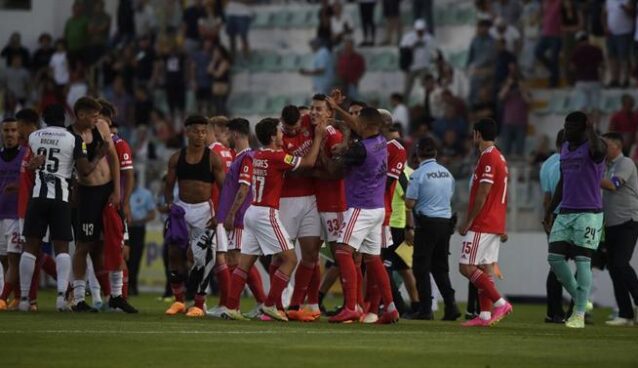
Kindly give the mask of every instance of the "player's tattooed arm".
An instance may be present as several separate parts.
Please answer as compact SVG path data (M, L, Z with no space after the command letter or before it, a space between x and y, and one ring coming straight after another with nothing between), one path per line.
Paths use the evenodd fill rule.
M331 149L331 153L336 156L343 154L347 150L351 135L351 130L343 121L339 120L332 121L332 126L338 129L342 133L343 137L342 142L334 145Z
M169 210L171 205L173 204L174 198L173 193L176 182L176 169L179 157L179 150L170 157L168 164L168 170L166 176L166 181L164 190L165 206L166 210Z

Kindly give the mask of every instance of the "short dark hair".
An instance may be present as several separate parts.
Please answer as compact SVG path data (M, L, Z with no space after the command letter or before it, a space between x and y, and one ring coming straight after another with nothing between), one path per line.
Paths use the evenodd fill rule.
M403 103L404 99L403 95L399 93L392 93L390 97L395 100L400 101L398 102Z
M248 136L250 135L250 126L249 121L243 118L234 118L229 121L228 125L228 129L231 131L239 133L243 135Z
M110 102L105 99L101 98L97 99L97 100L100 105L101 105L100 114L104 116L110 120L113 120L117 115L117 111L114 105Z
M481 27L486 27L488 28L492 26L492 21L488 19L482 19L478 22L478 26Z
M14 117L8 116L10 117L7 117L3 118L2 123L5 124L3 123L8 123L17 122L16 118Z
M354 100L350 102L349 107L355 106L359 106L363 108L367 107L367 104L365 102L358 100Z
M298 105L298 110L309 110L310 108L308 106L304 105L300 105L299 107Z
M620 133L616 132L609 132L604 134L603 133L602 137L616 142L620 147L623 147L623 143L624 143L623 137Z
M279 128L279 120L274 118L264 118L256 125L255 130L256 135L260 143L265 146L269 145L272 141L272 137L276 135Z
M561 129L557 134L555 143L557 148L560 148L565 142L565 130L563 129Z
M366 125L378 127L381 127L385 125L383 116L377 109L370 107L364 107L361 111L359 118L365 121Z
M483 118L474 124L473 129L481 134L482 139L486 141L494 141L497 136L497 124L493 119L489 118Z
M324 94L314 94L312 98L313 101L321 101L325 102L329 110L332 110L332 107L328 104L327 100L327 96Z
M65 123L65 107L61 104L54 104L49 106L44 110L43 115L43 119L46 124L51 126L64 127Z
M85 110L94 111L101 111L102 106L97 100L89 96L85 96L78 99L73 106L73 110L76 116L81 111Z
M584 112L580 111L575 111L568 114L565 119L565 122L569 122L576 123L582 126L583 130L586 126L588 118L586 114Z
M15 116L16 119L37 127L39 126L40 118L39 114L33 109L31 108L26 108L17 112Z
M399 136L403 136L403 127L400 122L399 124L397 121L397 123L393 123L388 129L389 132L397 132L401 135Z
M437 147L436 143L433 138L429 137L424 137L417 142L416 151L418 157L426 159L436 157L437 153Z
M202 115L189 115L186 119L183 126L187 127L193 125L208 125L209 121L208 118Z
M299 120L301 116L300 112L298 107L293 105L287 105L282 109L281 116L281 121L286 125L291 126L296 124Z

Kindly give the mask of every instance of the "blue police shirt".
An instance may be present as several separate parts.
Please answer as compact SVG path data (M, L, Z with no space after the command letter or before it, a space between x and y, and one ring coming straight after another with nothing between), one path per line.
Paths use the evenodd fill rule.
M454 178L450 172L443 166L437 163L435 159L430 159L421 162L418 169L411 175L410 180L405 197L416 201L414 210L417 214L429 217L450 219L452 217L451 200L454 194L455 182Z
M138 221L142 220L147 217L148 213L156 209L156 205L152 194L149 190L139 186L137 186L131 194L130 201L130 206L132 221Z
M557 186L560 179L560 153L555 153L547 159L542 165L540 171L540 182L541 188L543 193L549 193L553 197ZM558 209L557 207L555 213L558 213Z

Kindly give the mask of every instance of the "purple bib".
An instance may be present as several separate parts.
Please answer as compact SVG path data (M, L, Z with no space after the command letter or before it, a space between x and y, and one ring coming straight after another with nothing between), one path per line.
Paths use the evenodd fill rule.
M589 149L589 143L583 144L573 151L569 151L569 143L565 142L562 146L560 156L560 164L563 186L562 200L560 206L561 210L602 210L603 206L602 203L601 182L603 178L605 170L605 162L596 163L590 156Z
M363 145L365 149L366 155L364 162L359 166L350 167L345 179L346 191L346 200L349 208L374 209L385 208L384 200L385 188L387 179L387 143L385 137L381 135L377 135L360 141Z
M18 188L16 187L14 191L5 194L5 187L11 184L18 184L20 176L20 169L23 158L27 150L20 146L18 153L14 159L8 162L7 162L0 158L0 219L17 219L18 217L17 211L18 197Z
M237 155L233 161L225 178L220 196L220 200L216 216L218 223L223 223L234 201L237 192L240 186L239 180L242 166L242 161L247 155L252 158L254 155L254 151L250 150L246 150ZM249 190L244 202L237 212L234 223L235 227L242 228L244 215L246 211L252 202L252 191Z

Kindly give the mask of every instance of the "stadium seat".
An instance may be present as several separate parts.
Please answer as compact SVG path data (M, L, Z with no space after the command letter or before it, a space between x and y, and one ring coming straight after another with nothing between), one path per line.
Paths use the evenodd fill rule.
M273 13L269 12L261 11L262 12L257 12L256 16L254 18L251 23L251 27L258 28L267 28L270 26Z
M260 70L266 72L282 72L281 63L281 56L275 53L268 53L262 57L261 61Z
M281 55L281 59L280 66L282 70L282 71L293 72L297 71L300 67L300 56L292 53Z

